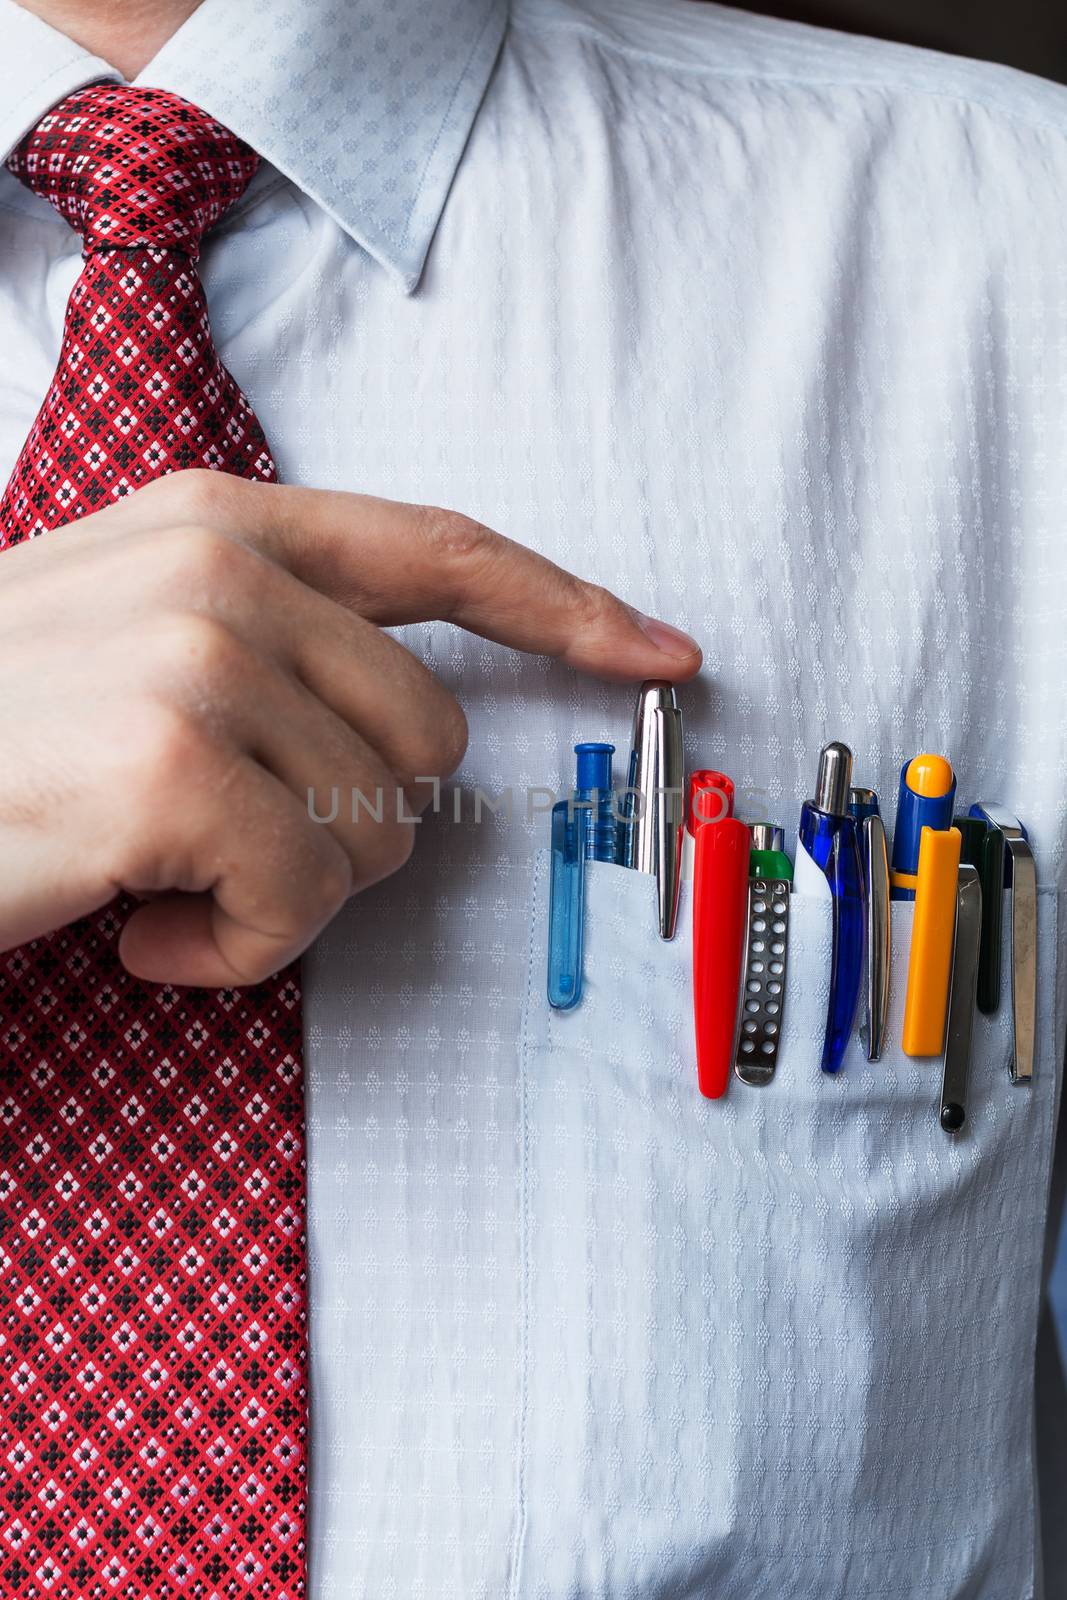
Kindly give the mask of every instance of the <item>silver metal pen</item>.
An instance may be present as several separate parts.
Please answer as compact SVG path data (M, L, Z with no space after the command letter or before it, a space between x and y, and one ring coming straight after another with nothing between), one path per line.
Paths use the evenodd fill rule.
M1032 1079L1036 1036L1036 979L1037 913L1036 868L1032 852L1019 819L1000 804L980 802L971 808L971 814L980 816L1005 836L1007 879L1011 902L1008 922L1014 1047L1011 1075L1012 1083L1028 1082Z
M684 761L681 713L672 684L652 679L641 686L634 718L628 780L623 812L621 860L625 866L657 876L658 931L665 940L673 937L678 913L684 810Z

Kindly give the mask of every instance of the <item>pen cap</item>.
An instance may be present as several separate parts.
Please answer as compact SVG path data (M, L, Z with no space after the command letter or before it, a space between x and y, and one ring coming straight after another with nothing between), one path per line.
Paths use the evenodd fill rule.
M859 825L868 817L880 815L879 804L877 794L873 789L862 787L853 786L850 788L848 810Z
M1025 841L1029 840L1028 830L1020 820L1000 805L988 802L979 802L970 807L969 816L983 821L991 834L1000 834L1002 848L1004 838L1018 837ZM1004 867L1004 885L1009 886L1011 881L1010 860L1005 852Z
M584 881L585 859L581 823L568 801L556 802L552 810L549 907L548 994L549 1004L556 1009L571 1009L581 997L584 930Z
M784 831L781 827L765 822L751 824L749 831L751 843L749 862L749 875L756 879L792 881L793 873L792 863L784 848Z
M647 680L641 685L636 703L623 809L620 858L624 866L660 876L658 860L660 826L666 812L672 825L681 833L684 784L681 715L673 685L661 680Z
M981 866L982 853L988 827L982 820L970 816L955 816L951 823L961 834L961 862L977 868Z
M943 756L923 753L904 763L901 769L891 865L894 873L913 876L917 873L922 830L926 826L942 833L951 826L956 789L956 780L950 763Z
M902 1049L907 1056L940 1056L944 1041L952 963L961 839L957 829L937 830L924 826L921 833L915 904L902 1035Z
M577 758L576 771L576 788L580 791L597 791L601 794L608 792L612 785L612 757L616 748L612 744L595 742L582 742L574 746Z
M824 747L820 753L814 803L817 809L831 816L842 816L847 815L852 765L852 751L841 741L833 741Z
M724 818L714 827L699 827L695 839L695 868L693 910L693 995L698 1084L706 1098L719 1098L726 1090L735 1053L748 907L750 833L745 825L737 819Z
M688 784L688 800L686 814L688 832L692 834L705 823L716 822L733 815L735 792L733 781L725 773L712 769L699 769L690 774Z

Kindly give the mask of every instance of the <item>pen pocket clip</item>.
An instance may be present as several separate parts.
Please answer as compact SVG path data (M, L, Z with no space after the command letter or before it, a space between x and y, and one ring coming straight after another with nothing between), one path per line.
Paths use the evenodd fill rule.
M764 1086L774 1077L780 1046L786 991L791 883L786 879L757 877L750 880L746 937L746 960L741 995L741 1012L734 1069L736 1076L747 1085Z
M1036 1033L1037 902L1036 865L1025 831L1017 818L1003 807L995 803L981 802L971 808L971 815L980 817L1004 836L1006 879L1010 897L1007 938L1011 980L1013 1047L1010 1075L1012 1083L1027 1083L1032 1079Z

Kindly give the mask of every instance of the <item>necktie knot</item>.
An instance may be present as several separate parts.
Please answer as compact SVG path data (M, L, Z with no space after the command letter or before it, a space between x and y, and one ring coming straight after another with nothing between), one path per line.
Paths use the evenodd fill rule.
M160 90L103 84L75 91L46 114L16 148L7 165L31 189L51 202L82 236L86 255L138 246L178 251L196 259L202 236L242 194L257 167L258 157L250 148L210 115L175 95Z

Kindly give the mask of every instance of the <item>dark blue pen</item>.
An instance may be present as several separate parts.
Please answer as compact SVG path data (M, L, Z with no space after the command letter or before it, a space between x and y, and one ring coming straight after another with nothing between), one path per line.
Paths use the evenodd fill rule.
M824 1071L835 1074L841 1067L853 1027L863 971L864 933L864 905L862 872L855 819L848 811L852 756L847 746L837 741L828 744L820 754L815 797L802 806L795 880L800 891L805 878L821 875L829 887L833 910L830 990L821 1064Z

